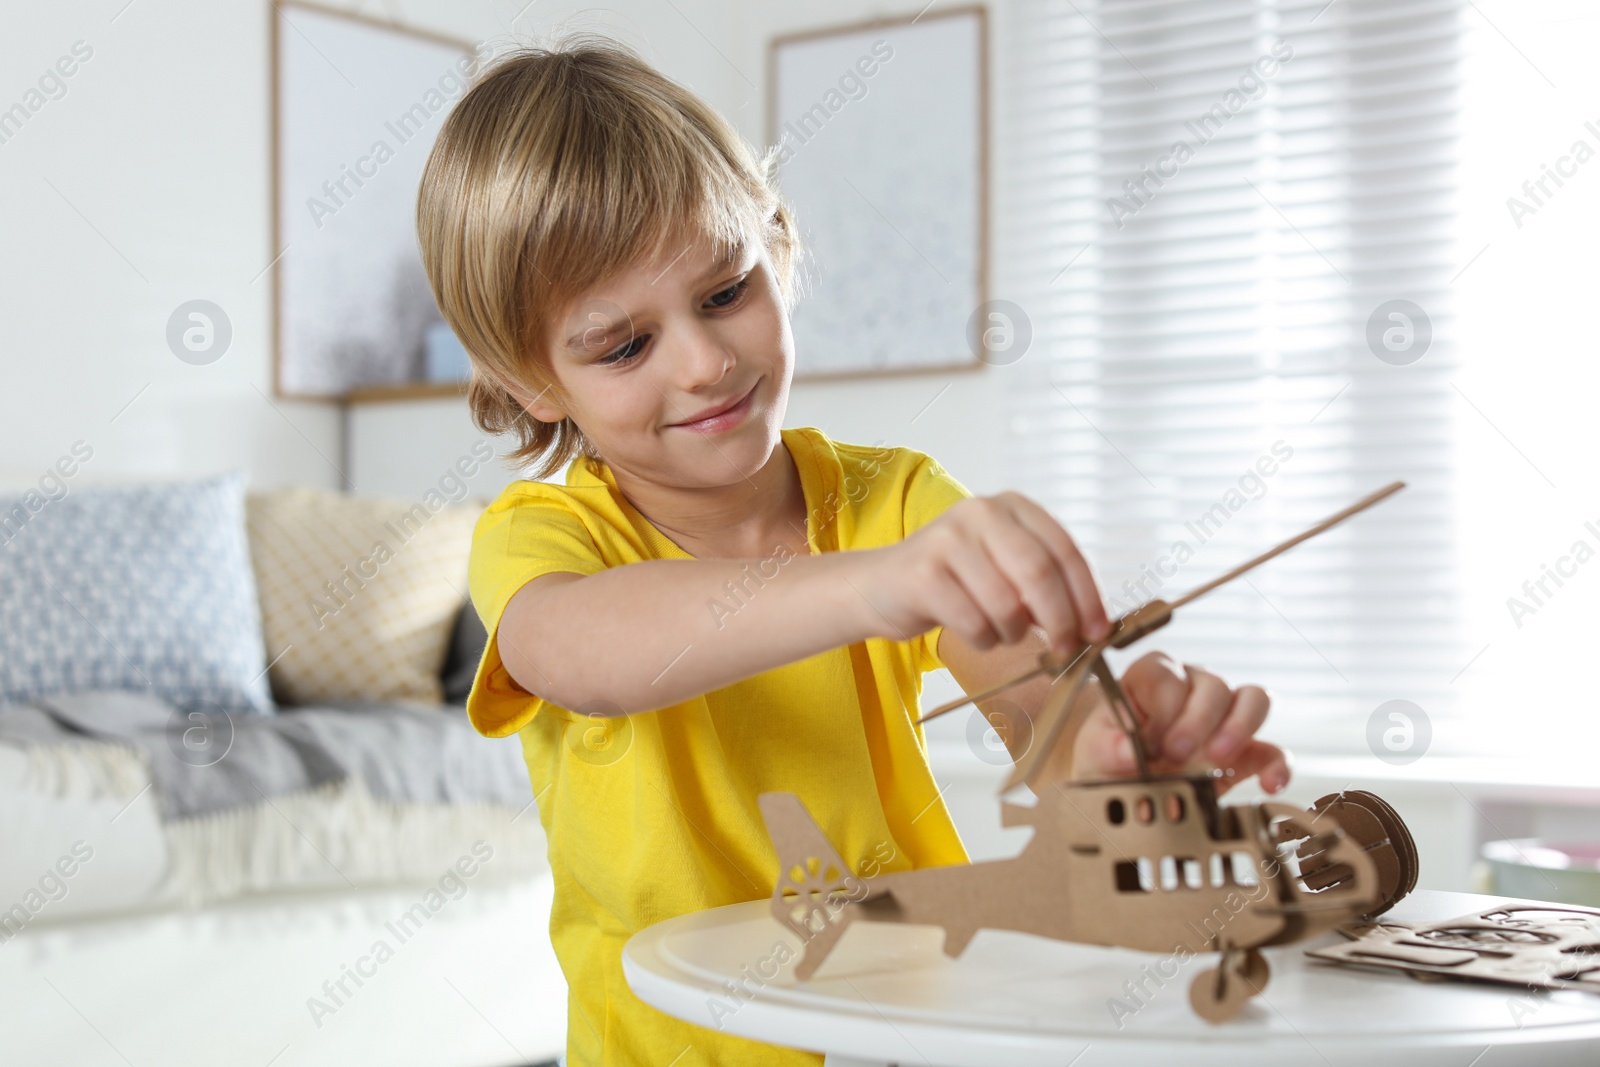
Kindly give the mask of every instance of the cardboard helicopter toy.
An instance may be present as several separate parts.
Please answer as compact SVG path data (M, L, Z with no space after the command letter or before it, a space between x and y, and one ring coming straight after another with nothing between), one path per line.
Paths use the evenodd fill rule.
M1322 798L1308 810L1280 802L1222 805L1215 788L1223 772L1191 763L1180 773L1153 775L1138 731L1139 721L1102 653L1126 647L1169 622L1174 610L1404 488L1398 481L1173 602L1154 600L1115 621L1108 637L1063 660L1045 651L1037 667L1000 685L935 709L919 721L986 699L1043 672L1057 677L1035 719L1035 743L1018 759L1000 794L1027 782L1038 796L1033 807L1002 801L1002 826L1032 825L1034 833L1019 855L1011 859L854 877L794 793L764 793L758 801L781 864L771 911L804 945L795 974L809 979L854 920L943 926L945 954L959 956L980 927L1009 929L1066 941L1158 952L1219 952L1219 963L1196 977L1189 988L1192 1008L1211 1023L1232 1019L1268 982L1269 968L1259 949L1309 939L1348 921L1371 921L1415 887L1418 860L1411 834L1394 810L1370 792L1346 791ZM1039 774L1058 745L1069 751L1096 702L1078 699L1091 675L1098 680L1118 724L1129 736L1138 767L1136 778L1040 783Z

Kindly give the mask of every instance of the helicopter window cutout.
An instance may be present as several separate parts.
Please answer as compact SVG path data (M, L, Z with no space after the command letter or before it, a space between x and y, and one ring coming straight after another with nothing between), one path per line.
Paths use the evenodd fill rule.
M1140 857L1137 861L1119 860L1114 866L1116 888L1120 892L1150 892L1154 889L1153 866L1148 858Z
M1187 810L1184 799L1179 793L1170 793L1165 799L1165 813L1168 820L1174 824L1181 823L1184 819Z
M1118 861L1114 866L1115 881L1116 889L1120 892L1133 892L1140 891L1139 876L1136 864L1130 861Z
M1252 856L1244 851L1237 851L1230 854L1232 880L1234 884L1246 888L1251 888L1258 885L1259 881Z
M1162 857L1159 863L1161 886L1164 891L1172 891L1180 888L1199 889L1204 886L1200 862L1192 857L1177 857L1169 855Z
M1210 878L1210 883L1213 888L1220 888L1227 884L1227 873L1222 853L1212 853L1209 858Z
M1114 825L1120 825L1125 821L1126 815L1125 805L1121 799L1113 798L1107 803L1107 817L1109 822Z
M1203 888L1204 884L1200 862L1194 858L1184 857L1177 860L1178 865L1182 875L1182 882L1185 887L1191 889L1198 889Z
M1152 798L1147 795L1143 795L1135 802L1135 811L1137 820L1140 824L1148 825L1154 821L1155 808Z
M1174 857L1168 855L1160 858L1159 867L1161 883L1161 887L1165 892L1174 890L1179 887L1178 864Z

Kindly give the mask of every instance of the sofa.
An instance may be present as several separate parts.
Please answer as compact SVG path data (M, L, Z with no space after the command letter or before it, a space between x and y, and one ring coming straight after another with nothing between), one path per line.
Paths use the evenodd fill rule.
M237 476L194 483L19 493L0 500L0 1063L26 1065L505 1067L555 1061L565 1046L566 987L547 937L553 881L517 738L485 739L468 723L463 704L486 637L465 595L466 551L476 507L456 501L366 499L304 489L247 493Z

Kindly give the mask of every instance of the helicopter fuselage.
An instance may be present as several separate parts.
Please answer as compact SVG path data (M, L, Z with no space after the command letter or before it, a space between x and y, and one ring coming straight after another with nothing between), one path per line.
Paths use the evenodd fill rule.
M1016 929L1062 940L1164 952L1184 947L1191 953L1220 949L1224 943L1246 948L1271 943L1289 922L1281 906L1291 890L1254 806L1219 807L1210 779L1179 776L1059 785L1045 790L1035 806L1004 805L1005 825L1033 825L1034 835L1016 858L946 868L939 879L927 879L918 871L887 873L870 880L861 918L943 926L947 932L945 952L957 956L979 927Z

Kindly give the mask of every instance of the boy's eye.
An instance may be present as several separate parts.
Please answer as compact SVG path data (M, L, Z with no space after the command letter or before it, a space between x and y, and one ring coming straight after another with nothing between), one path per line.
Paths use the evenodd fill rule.
M648 335L634 336L626 343L620 346L600 359L595 361L597 365L609 366L628 362L637 356L648 339Z
M728 307L738 301L750 284L748 279L743 279L712 295L707 302L710 306L720 308Z
M625 344L595 360L596 366L616 366L632 362L642 351L646 341L650 341L650 334L646 333L631 339ZM727 289L711 295L710 306L725 309L735 306L750 287L749 277L732 284Z

